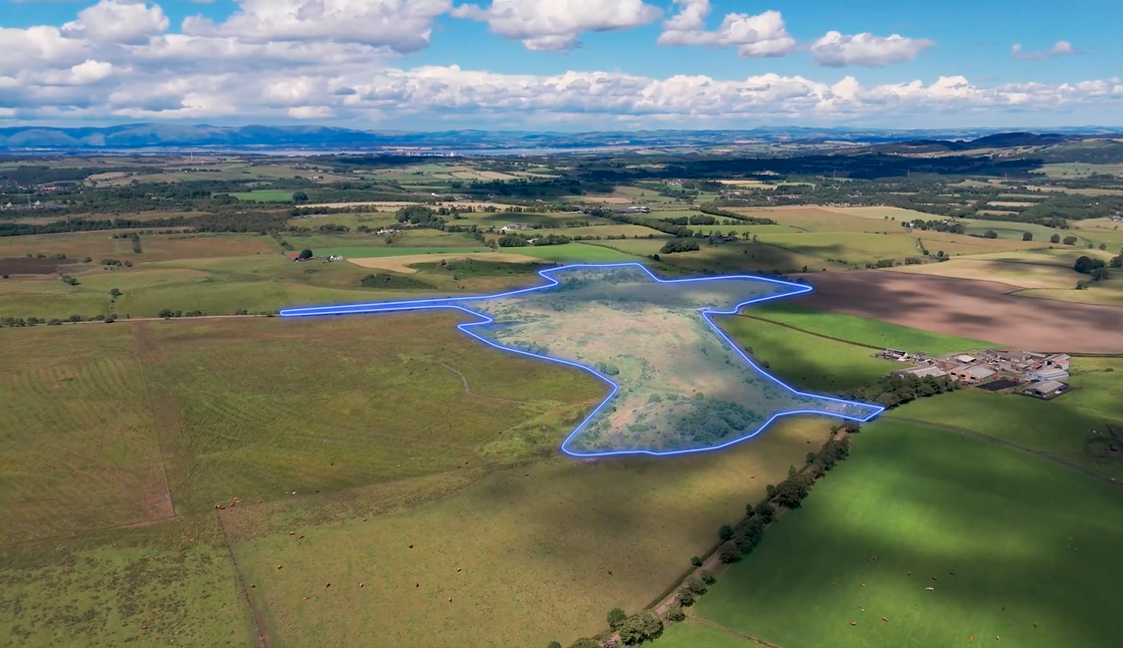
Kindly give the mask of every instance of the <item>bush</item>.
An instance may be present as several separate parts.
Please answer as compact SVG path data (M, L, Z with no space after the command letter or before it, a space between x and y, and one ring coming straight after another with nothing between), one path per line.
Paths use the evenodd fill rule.
M699 245L695 240L681 239L673 239L663 245L659 251L660 253L669 254L696 251L701 250Z
M762 502L755 510L756 516L765 524L770 523L775 517L775 508L770 502Z
M733 537L733 528L729 525L723 525L719 530L719 539L723 542L727 541Z
M741 552L735 545L727 545L721 549L719 557L721 562L724 564L731 564L737 562L741 557Z
M552 641L548 644L548 648L562 648L562 645L557 641Z
M686 589L681 589L676 596L676 603L682 607L690 607L695 603L696 599L693 593Z
M627 618L626 613L621 608L617 607L609 611L606 618L609 626L614 630L618 630L619 628Z
M1066 236L1062 242L1066 245L1075 245L1078 241L1078 237L1074 236Z
M696 567L700 567L703 565L703 561L701 557L695 556L691 560L692 566Z
M708 586L697 576L690 576L684 583L684 588L697 597L705 594L708 590Z
M713 572L709 570L703 570L700 575L701 580L707 585L711 585L715 584L717 579Z
M1022 236L1022 240L1025 241L1032 241L1033 239L1033 234L1030 232L1024 232Z
M585 638L581 638L572 643L570 648L601 648L601 644L593 639Z
M656 639L663 633L663 621L652 612L643 612L627 620L619 631L621 639L626 645L633 645Z
M298 258L305 260L313 257L313 252L309 249L303 249L299 254Z

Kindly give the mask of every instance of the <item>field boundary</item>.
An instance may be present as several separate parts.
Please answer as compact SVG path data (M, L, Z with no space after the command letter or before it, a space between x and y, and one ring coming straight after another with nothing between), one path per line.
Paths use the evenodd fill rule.
M799 332L830 340L849 344L860 347L875 350L884 350L885 347L881 347L832 336L804 329L794 325L766 318L761 316L740 312L738 316L765 322L783 327Z
M914 424L950 432L958 433L1035 456L1049 461L1092 478L1115 488L1123 490L1123 483L1095 472L1046 452L1037 450L966 428L904 417L887 415L880 417L888 420Z
M234 573L235 581L242 598L247 607L256 637L256 642L259 648L267 648L270 644L265 628L264 621L255 608L246 588L244 579L226 531L220 512L215 510L215 520L223 539L223 544L227 551Z
M741 638L751 641L766 648L781 648L780 646L754 636L728 627L696 615L689 615L687 623L698 623L726 633Z

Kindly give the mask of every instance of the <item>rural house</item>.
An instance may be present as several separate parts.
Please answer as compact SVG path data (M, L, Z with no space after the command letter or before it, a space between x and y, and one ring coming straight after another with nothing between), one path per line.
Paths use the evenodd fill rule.
M502 233L513 231L528 230L532 229L531 225L523 224L517 224L509 224L502 227L498 230Z

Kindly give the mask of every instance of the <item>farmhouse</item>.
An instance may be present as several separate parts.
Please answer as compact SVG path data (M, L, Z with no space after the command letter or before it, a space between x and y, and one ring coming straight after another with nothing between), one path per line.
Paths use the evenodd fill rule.
M513 231L529 230L532 229L532 226L525 224L517 224L509 224L502 227L498 230L502 233Z
M954 378L962 382L972 383L987 379L995 375L996 371L988 367L980 365L970 365L964 364L951 369L948 373Z
M900 361L907 360L910 356L906 351L886 348L881 355L884 359Z
M1031 381L1057 381L1066 379L1070 376L1066 370L1058 368L1042 368L1036 370L1026 371L1026 377Z
M1053 398L1068 390L1070 386L1057 380L1048 380L1032 384L1026 388L1023 393L1030 396L1047 399Z

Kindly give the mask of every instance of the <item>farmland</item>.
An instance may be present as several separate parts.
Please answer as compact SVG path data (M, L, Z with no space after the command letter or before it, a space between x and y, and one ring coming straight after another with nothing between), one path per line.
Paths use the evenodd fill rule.
M1116 635L1106 603L1121 568L1119 561L1104 559L1123 538L1123 525L1098 513L1123 506L1122 492L1045 461L973 439L918 425L883 420L865 427L853 446L854 457L819 485L800 510L781 519L754 554L725 572L696 607L696 615L781 645L871 645L921 646L1001 640L1026 645L1110 646Z

